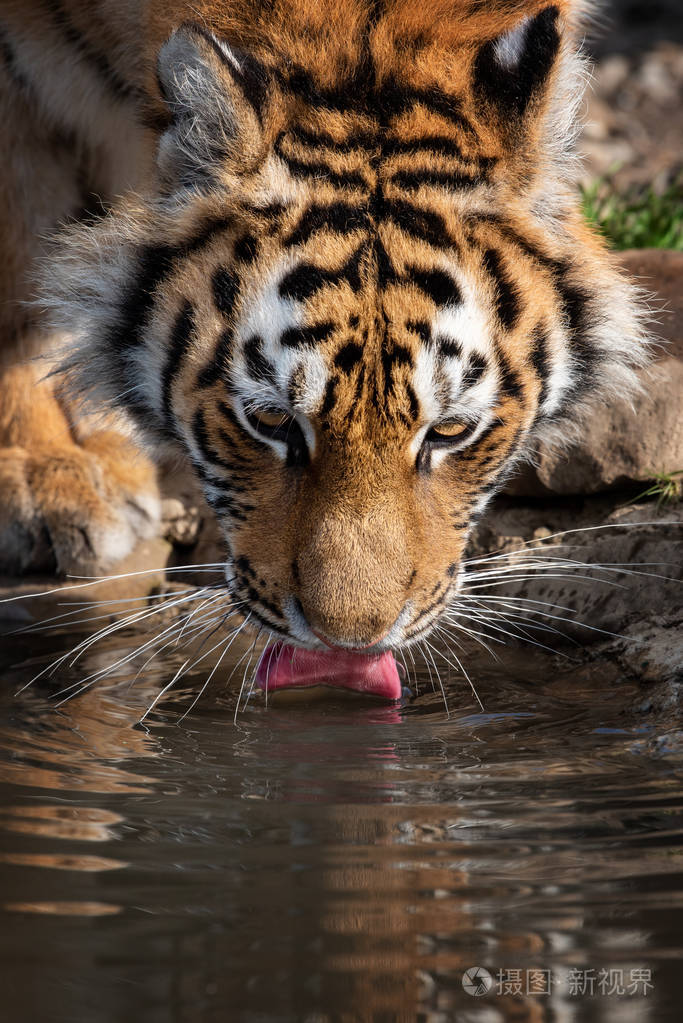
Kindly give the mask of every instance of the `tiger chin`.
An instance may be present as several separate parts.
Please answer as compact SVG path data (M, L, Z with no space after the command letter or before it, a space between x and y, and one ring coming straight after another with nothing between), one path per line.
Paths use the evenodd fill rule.
M383 657L427 635L457 593L470 528L536 438L566 438L591 403L629 392L647 355L637 297L581 214L571 182L574 117L586 71L578 47L585 4L572 0L469 3L401 0L277 0L269 4L217 2L118 5L63 0L61 18L29 14L21 2L2 5L3 104L15 158L3 168L13 200L3 214L12 257L4 288L15 297L5 325L6 394L23 352L46 354L57 367L37 388L25 388L3 425L0 475L14 450L16 480L0 522L0 559L17 561L17 536L42 536L62 572L83 559L67 537L81 536L92 560L103 567L157 525L157 494L149 459L159 453L179 453L191 463L226 538L226 584L253 623L305 658L332 649L340 657ZM49 472L68 457L84 466L82 488L49 490ZM128 440L101 437L102 414L115 417L145 452L132 459ZM43 266L42 307L23 302L37 261ZM45 453L42 475L20 470L37 449ZM71 219L45 252L46 227ZM48 445L42 435L51 416L61 424ZM21 567L35 567L36 540Z

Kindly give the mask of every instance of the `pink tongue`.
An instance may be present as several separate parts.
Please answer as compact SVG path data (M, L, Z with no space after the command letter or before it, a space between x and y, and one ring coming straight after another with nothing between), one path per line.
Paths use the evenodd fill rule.
M324 685L357 691L390 700L400 700L402 688L395 659L390 652L375 656L369 656L349 651L312 651L302 649L280 642L268 646L263 652L257 670L256 681L261 690L271 692L279 690Z

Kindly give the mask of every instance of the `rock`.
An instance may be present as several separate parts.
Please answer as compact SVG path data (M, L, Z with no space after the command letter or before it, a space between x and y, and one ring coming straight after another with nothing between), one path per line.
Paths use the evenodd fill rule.
M205 564L224 560L224 546L218 527L216 516L206 503L199 486L189 466L179 466L175 461L161 468L161 486L165 499L162 505L163 535L173 544L175 551L174 564ZM189 581L201 583L206 580L197 574L197 578L186 576Z
M680 105L683 98L683 48L667 26L660 38L647 41L644 22L638 26L638 43L632 52L619 52L619 47L608 56L599 59L593 70L591 84L586 93L586 126L578 148L585 160L585 175L582 180L587 184L597 177L607 177L620 192L633 186L662 188L673 179L683 163L683 136L680 131ZM603 34L602 42L611 47L615 41L615 32Z
M475 566L481 571L489 567L499 574L491 577L490 593L496 598L510 597L516 600L546 602L546 610L561 617L547 623L557 627L560 634L553 637L552 646L573 641L581 648L625 636L661 651L660 660L670 655L669 673L683 670L683 660L675 655L676 648L683 657L683 647L672 645L675 638L674 618L679 622L678 641L683 637L683 503L659 510L654 504L609 507L604 498L590 498L569 508L566 501L538 506L497 503L490 511L487 537L482 523L480 543L472 548L479 557L488 550L502 550L507 556L489 564L481 561ZM665 627L672 642L662 643L653 639ZM484 575L477 580L479 595L489 592ZM500 573L510 566L509 583ZM528 539L520 543L520 534ZM531 603L524 613L536 606Z
M196 544L202 524L199 510L196 505L186 505L176 498L167 498L162 503L162 526L163 536L175 546L186 547L191 547Z
M656 474L675 472L683 468L683 253L652 249L623 253L622 264L645 290L657 292L656 308L662 303L658 318L657 330L664 343L657 351L654 364L640 373L644 391L633 399L633 403L621 402L600 406L587 422L580 441L569 449L560 452L539 444L535 456L536 468L525 468L510 485L507 492L519 496L530 496L587 494L614 489L626 488L652 480Z
M129 556L113 566L108 576L104 571L100 579L91 581L80 579L58 579L54 577L27 576L20 578L0 577L0 621L7 620L20 626L36 620L41 620L75 611L74 618L83 619L102 614L102 607L92 606L99 601L121 601L113 605L105 605L105 612L111 611L113 616L132 610L151 593L165 584L165 571L172 549L169 543L160 538L140 542Z
M674 682L683 680L683 631L681 627L683 615L679 614L668 614L656 620L650 617L629 626L625 632L625 640L620 651L616 651L618 662L627 675L646 683Z

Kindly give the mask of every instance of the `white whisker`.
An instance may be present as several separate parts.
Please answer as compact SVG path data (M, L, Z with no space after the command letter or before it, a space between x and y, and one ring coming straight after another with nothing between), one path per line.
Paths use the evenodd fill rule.
M221 571L225 569L225 562L216 562L197 565L183 566L164 566L156 568L106 576L82 576L70 575L66 577L86 581L65 585L58 585L49 589L0 599L0 604L31 599L44 596L48 596L72 590L79 589L119 580L153 574L170 573Z
M421 644L428 655L436 673L445 707L447 717L450 717L450 714L445 689L439 672L431 650L432 650L431 645L425 638Z

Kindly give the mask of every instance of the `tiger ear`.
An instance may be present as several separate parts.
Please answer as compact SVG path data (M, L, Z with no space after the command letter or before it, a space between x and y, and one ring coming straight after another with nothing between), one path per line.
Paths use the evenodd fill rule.
M492 40L487 41L479 49L474 62L474 90L478 100L509 128L517 127L527 114L542 98L558 58L561 44L558 6L550 5L534 15L527 15L510 30Z
M157 65L159 88L172 116L172 124L160 140L158 159L160 174L166 183L176 187L210 185L219 169L239 160L240 167L247 165L260 149L263 135L262 124L268 85L268 74L260 63L248 55L239 52L198 25L186 22L174 32L160 50Z

